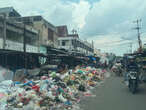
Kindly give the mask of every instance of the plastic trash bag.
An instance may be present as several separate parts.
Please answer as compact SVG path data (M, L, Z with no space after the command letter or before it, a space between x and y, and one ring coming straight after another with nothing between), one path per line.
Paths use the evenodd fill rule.
M0 81L8 80L12 80L14 75L14 73L8 69L6 69L2 67L0 67Z
M11 80L7 80L0 82L0 91L1 93L5 93L11 91L12 85L13 87L13 81Z

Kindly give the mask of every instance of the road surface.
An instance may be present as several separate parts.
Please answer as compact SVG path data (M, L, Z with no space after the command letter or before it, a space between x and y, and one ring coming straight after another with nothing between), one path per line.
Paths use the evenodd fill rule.
M106 79L104 83L94 91L94 94L96 94L96 97L92 98L86 98L82 101L81 102L81 106L82 110L146 110L146 84L143 84L141 85L139 90L138 93L134 94L130 93L128 89L125 85L126 84L122 83L122 78L111 76L110 78Z

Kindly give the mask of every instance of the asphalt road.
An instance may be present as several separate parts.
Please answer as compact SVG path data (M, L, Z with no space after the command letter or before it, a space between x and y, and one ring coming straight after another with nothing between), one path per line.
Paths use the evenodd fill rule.
M81 106L82 110L146 110L146 84L144 84L140 85L138 93L134 94L130 93L128 89L124 83L122 83L122 78L112 76L111 78L106 79L104 83L98 87L97 88L94 92L95 95L96 93L96 97L92 98L86 98L81 102Z

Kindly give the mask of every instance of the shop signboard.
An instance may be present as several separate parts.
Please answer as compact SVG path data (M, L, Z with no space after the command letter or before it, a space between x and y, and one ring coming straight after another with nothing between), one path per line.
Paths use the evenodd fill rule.
M6 40L6 44L5 49L9 50L22 51L23 51L23 44L21 43L16 42L8 40Z
M40 53L42 53L46 54L47 52L47 48L43 46L40 46Z
M23 43L13 42L15 41L6 40L6 45L5 49L9 50L22 51L23 52L24 51L23 47ZM26 52L34 53L38 53L38 47L29 45L26 45ZM1 49L3 45L2 44L3 40L2 42L0 38L0 47Z
M34 53L38 53L38 47L37 46L27 45L26 46L26 52Z

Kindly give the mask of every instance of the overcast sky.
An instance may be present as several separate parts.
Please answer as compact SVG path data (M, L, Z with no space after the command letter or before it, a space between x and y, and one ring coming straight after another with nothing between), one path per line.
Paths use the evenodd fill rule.
M77 29L82 39L85 39L90 41L93 40L96 48L106 52L113 52L119 55L120 55L126 52L130 51L130 43L133 43L133 50L134 50L138 47L137 42L137 34L135 30L133 30L133 27L137 26L132 22L138 19L142 19L142 28L141 32L143 32L141 36L144 44L144 41L146 41L146 16L145 12L146 8L146 0L127 0L113 0L0 0L0 7L12 6L23 16L37 15L41 15L50 22L55 25L67 25L70 32L73 28Z

